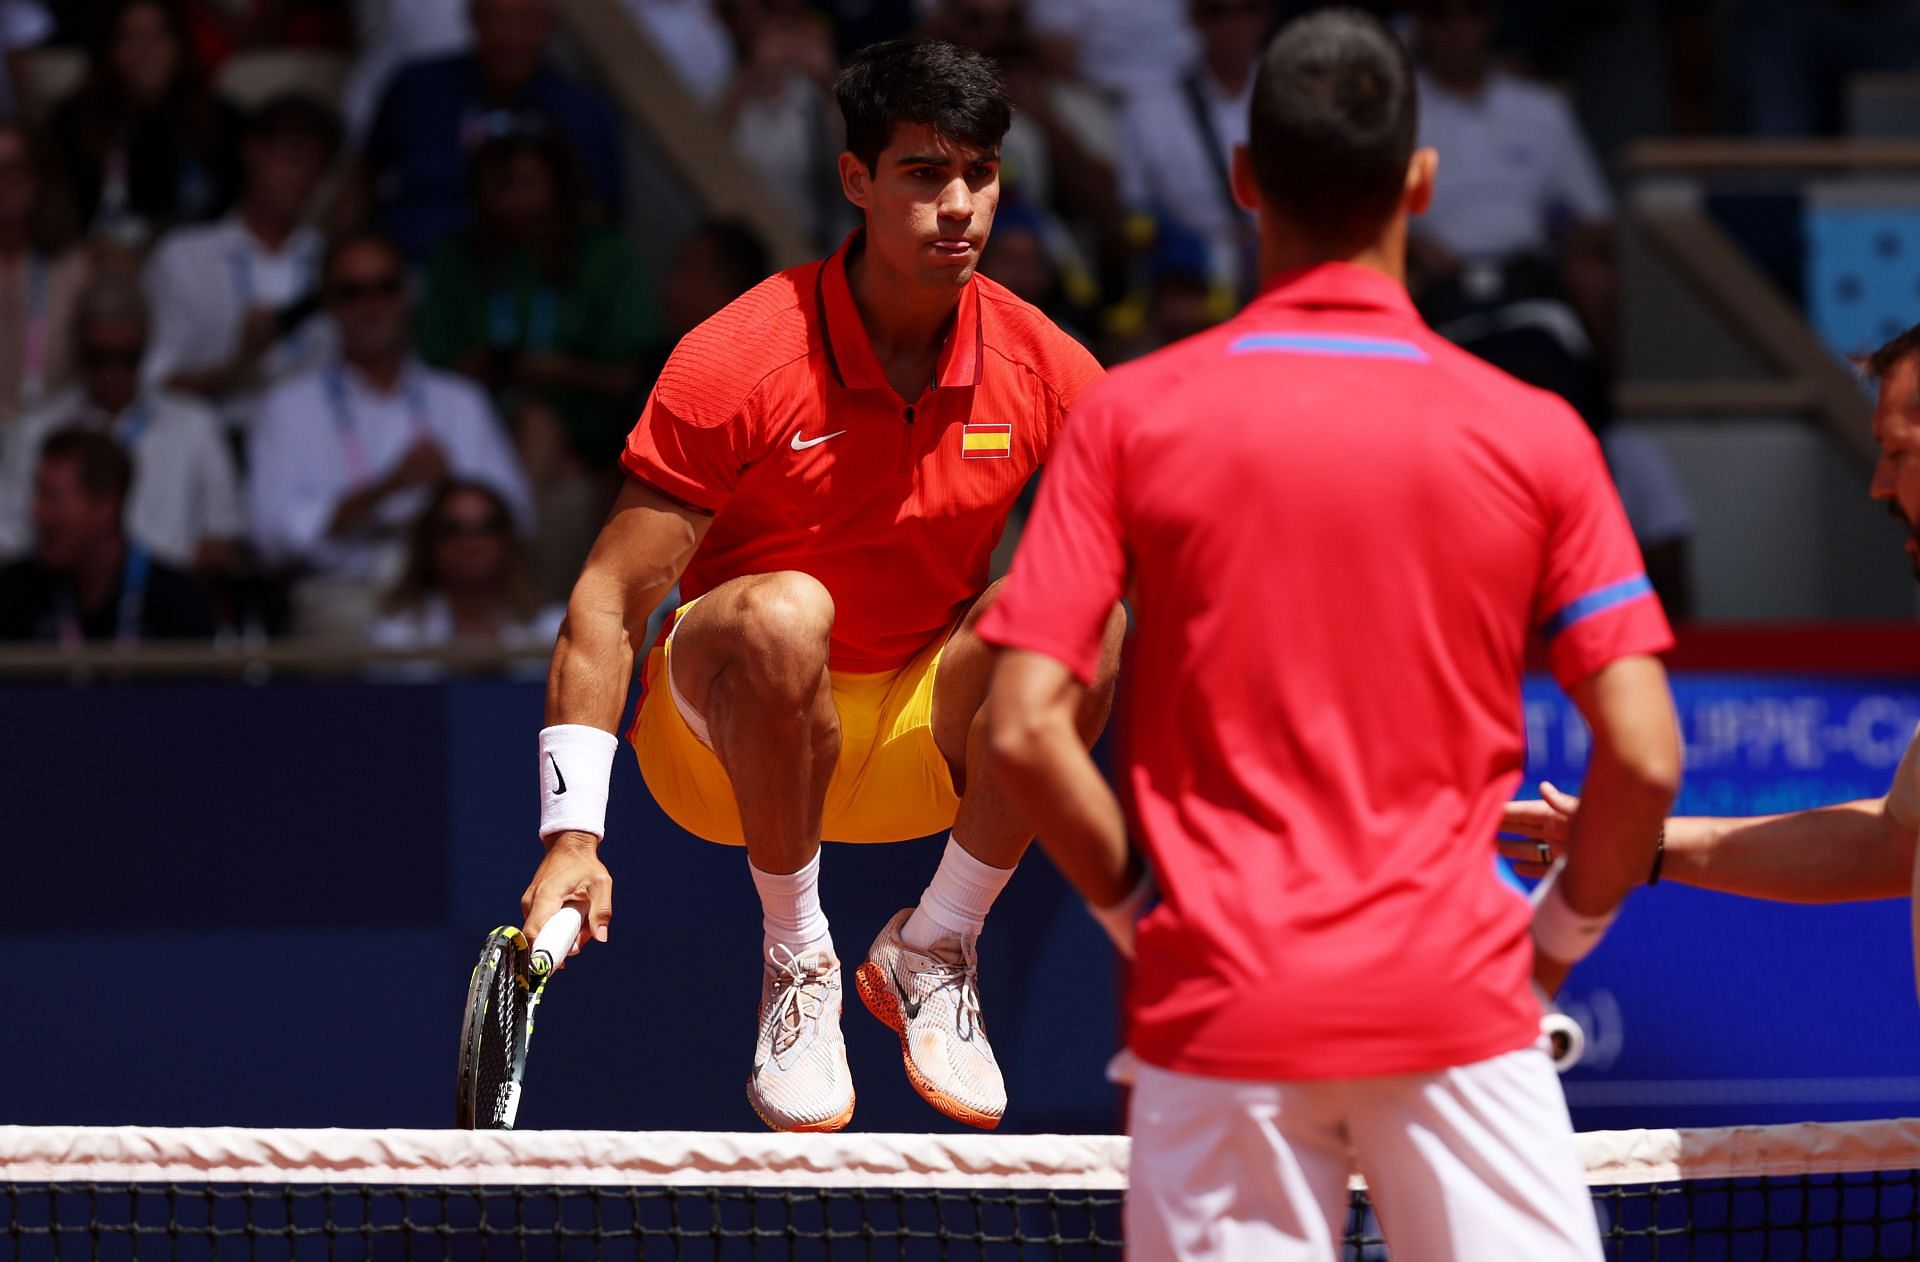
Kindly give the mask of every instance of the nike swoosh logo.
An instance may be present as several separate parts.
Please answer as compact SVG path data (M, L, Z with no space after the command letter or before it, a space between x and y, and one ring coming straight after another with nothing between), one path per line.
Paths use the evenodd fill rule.
M917 1019L923 1004L913 998L907 986L902 983L896 970L890 970L893 982L900 995L901 1008L907 1020Z
M556 796L563 795L568 791L562 774L553 755L549 754L549 760L553 770L557 786L553 791Z
M804 451L839 436L847 431L843 430L810 439L802 439L800 433L796 431L791 440L791 449L796 452Z

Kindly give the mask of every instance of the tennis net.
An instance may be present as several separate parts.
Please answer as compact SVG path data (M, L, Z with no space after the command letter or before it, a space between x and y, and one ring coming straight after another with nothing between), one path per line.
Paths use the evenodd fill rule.
M1125 1138L1052 1136L739 1135L715 1133L493 1132L0 1127L0 1262L68 1262L74 1260L520 1259L577 1262L636 1258L1017 1258L1118 1256L1128 1151ZM1580 1137L1607 1255L1617 1259L1920 1259L1920 1120L1678 1131L1595 1132ZM1354 1262L1388 1262L1361 1183L1355 1180L1344 1256Z

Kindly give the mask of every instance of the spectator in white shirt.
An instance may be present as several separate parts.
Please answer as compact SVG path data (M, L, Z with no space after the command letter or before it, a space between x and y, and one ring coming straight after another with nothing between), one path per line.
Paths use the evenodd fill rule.
M255 545L267 563L294 571L293 630L307 636L360 636L371 618L378 592L395 580L404 557L404 534L439 485L452 477L484 483L502 495L523 535L533 523L531 491L510 443L479 388L463 378L428 368L413 355L404 259L390 240L364 232L343 238L330 246L322 267L324 303L340 332L341 359L284 382L268 394L252 436L251 502Z
M769 192L817 249L829 250L853 222L852 212L840 189L837 161L844 142L831 88L838 67L828 32L817 14L789 0L731 0L722 12L737 49L737 71L717 107L734 149L760 175Z
M245 531L243 504L234 462L215 415L200 402L142 385L138 368L148 340L149 315L137 285L125 278L104 275L79 295L73 334L79 365L79 381L23 415L10 428L0 460L0 554L21 554L31 546L32 479L41 448L52 434L73 427L111 435L129 453L135 472L125 515L129 537L160 561L217 580L235 569Z
M1496 67L1490 47L1496 20L1491 0L1421 0L1416 28L1420 101L1419 144L1437 149L1442 164L1430 210L1412 223L1424 267L1456 268L1465 263L1499 264L1521 256L1550 254L1575 243L1576 233L1604 227L1613 217L1613 203L1598 165L1567 101L1553 90Z
M243 151L244 184L235 212L214 223L180 228L164 236L147 267L146 285L153 310L162 314L145 371L151 379L212 400L235 430L246 428L265 386L331 357L330 330L317 316L317 272L323 240L304 220L340 144L340 124L330 108L310 98L289 94L270 100L249 117Z
M544 601L532 579L526 557L514 537L512 512L496 490L478 482L450 481L443 484L412 530L405 570L381 603L381 616L366 629L369 642L390 649L441 647L460 644L531 650L551 650L565 611L562 605ZM399 672L406 677L428 678L443 673L431 668ZM536 665L540 677L545 678L545 657Z
M0 435L22 411L64 388L72 372L71 337L75 304L91 270L85 250L78 247L45 196L52 169L43 148L23 123L0 121Z
M1273 29L1274 12L1270 0L1193 0L1190 16L1202 39L1203 56L1189 74L1135 88L1124 102L1121 131L1120 194L1127 209L1153 214L1163 235L1181 238L1205 253L1208 282L1224 291L1222 315L1231 310L1233 296L1251 285L1253 257L1252 217L1235 202L1229 170L1234 148L1246 143L1255 64Z

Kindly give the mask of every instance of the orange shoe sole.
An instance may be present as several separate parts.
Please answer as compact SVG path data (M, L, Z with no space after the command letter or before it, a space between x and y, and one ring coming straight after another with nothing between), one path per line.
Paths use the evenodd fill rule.
M1001 1117L976 1110L941 1091L920 1072L913 1061L907 1042L905 1023L892 987L879 968L870 961L861 964L855 974L856 989L869 1011L900 1038L903 1064L910 1083L919 1095L942 1114L964 1124L986 1130L996 1129Z
M750 1079L747 1085L747 1096L750 1106L758 1118L771 1130L783 1133L826 1133L839 1131L848 1126L853 1116L857 1096L850 1101L843 1113L824 1121L793 1126L785 1126L776 1123L763 1112L755 1098Z

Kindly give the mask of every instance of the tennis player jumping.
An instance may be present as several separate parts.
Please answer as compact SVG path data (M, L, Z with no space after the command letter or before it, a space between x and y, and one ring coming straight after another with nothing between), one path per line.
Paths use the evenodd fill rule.
M1034 309L975 273L999 199L998 148L1012 115L991 63L975 51L936 41L896 41L857 53L836 84L850 150L838 159L843 189L866 221L830 258L775 275L691 332L674 351L622 454L629 479L574 588L553 659L539 748L544 858L522 900L530 938L565 900L591 902L583 938L608 939L612 878L597 854L621 709L649 611L679 580L684 601L644 663L644 698L628 734L655 800L685 829L711 841L743 845L762 906L764 980L748 1099L774 1129L832 1131L848 1124L856 1101L841 1034L842 966L819 899L820 839L887 843L952 830L924 896L881 929L856 976L863 1001L899 1034L911 1084L943 1114L980 1128L998 1124L1007 1098L982 1019L974 941L1032 834L982 759L978 721L992 660L975 627L992 600L988 562L1018 491L1047 456L1068 410L1101 371L1088 353ZM1111 601L1101 660L1077 718L1089 742L1104 722L1124 623Z
M1920 844L1920 733L1911 739L1885 796L1784 814L1746 818L1680 817L1665 821L1658 860L1646 875L1708 889L1771 900L1810 903L1916 896L1916 959L1920 961L1920 889L1916 888L1916 846ZM1920 580L1920 325L1913 326L1871 353L1863 366L1879 388L1873 423L1881 452L1869 492L1909 531L1905 546L1916 580ZM1542 784L1543 800L1515 802L1507 808L1500 828L1531 840L1501 845L1524 873L1544 870L1533 860L1538 842L1564 850L1571 820L1582 810L1579 799Z
M982 637L1003 647L988 705L989 748L1055 861L1096 908L1119 905L1140 880L1117 803L1082 746L1077 721L1098 683L1111 602L1131 588L1141 663L1129 700L1127 776L1161 903L1141 920L1129 999L1129 1046L1142 1063L1132 1100L1127 1239L1134 1259L1333 1260L1341 1239L1351 1152L1366 1175L1395 1258L1599 1262L1600 1245L1560 1086L1538 1041L1541 1013L1528 984L1536 950L1559 967L1589 951L1651 859L1656 823L1673 798L1680 758L1672 701L1655 657L1671 640L1595 440L1570 408L1463 353L1423 327L1403 286L1407 218L1429 204L1437 157L1416 149L1415 84L1402 48L1378 22L1354 10L1325 10L1283 28L1256 73L1248 146L1234 157L1235 192L1258 215L1264 291L1233 321L1117 371L1076 409L1003 595L982 623ZM1523 770L1521 678L1529 633L1546 638L1553 671L1594 727L1592 766L1567 863L1532 912L1495 874L1494 827Z

